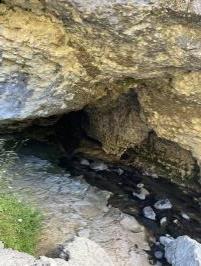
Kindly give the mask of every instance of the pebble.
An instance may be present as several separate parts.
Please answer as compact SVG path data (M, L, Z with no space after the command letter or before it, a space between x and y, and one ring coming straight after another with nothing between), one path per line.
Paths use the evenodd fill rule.
M149 219L152 220L156 220L156 215L153 209L151 208L153 207L148 206L143 209L143 213L144 217Z
M108 167L105 163L101 162L95 162L91 164L90 167L92 169L96 171L101 171L108 170Z
M144 184L142 183L138 183L137 186L137 188L143 188L144 186Z
M124 170L120 168L119 167L116 171L120 177L124 172Z
M82 159L80 162L81 165L88 166L90 165L90 162L86 159Z
M168 200L170 199L164 199L157 201L154 205L155 208L159 210L165 210L173 208L172 207L172 205L170 201Z
M185 213L181 213L182 218L187 219L185 220L190 220L190 217Z
M141 188L141 189L140 193L133 192L133 196L134 196L140 199L141 200L145 200L146 199L146 195L147 196L150 194L149 191L144 188Z
M163 217L162 219L161 217L160 224L162 226L164 226L167 222L167 217Z
M154 254L154 256L158 259L162 259L163 257L163 252L159 251L155 251Z

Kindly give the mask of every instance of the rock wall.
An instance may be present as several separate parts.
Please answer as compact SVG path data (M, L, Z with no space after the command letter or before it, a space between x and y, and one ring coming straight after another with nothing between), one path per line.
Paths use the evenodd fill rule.
M186 1L182 0L89 0L85 1L77 0L3 0L0 7L0 127L16 129L21 121L25 127L33 119L58 115L87 107L91 123L88 133L101 141L105 150L113 153L122 154L126 149L140 144L147 136L148 132L155 131L158 137L174 142L180 147L192 153L191 158L195 157L200 164L201 158L201 121L200 114L201 90L200 86L201 74L201 5L199 0ZM138 96L140 110L135 111L131 100L121 98L120 94L128 92L133 87ZM126 106L122 107L121 101L125 102ZM111 103L110 109L105 108Z

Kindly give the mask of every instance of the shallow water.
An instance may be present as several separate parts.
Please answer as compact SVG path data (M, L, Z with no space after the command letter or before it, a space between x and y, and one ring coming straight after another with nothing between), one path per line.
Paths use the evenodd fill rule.
M141 252L142 258L147 261L146 253L142 250L149 250L148 242L144 238L144 234L134 234L123 230L120 224L122 215L121 211L132 215L149 230L148 236L153 253L156 249L154 238L158 239L160 235L169 234L175 237L186 234L201 242L200 194L196 193L174 185L164 179L157 179L142 175L134 169L122 165L112 164L108 165L108 170L100 171L93 170L88 166L80 165L81 154L75 158L67 159L55 145L46 144L39 141L21 138L16 139L10 136L0 138L0 192L15 194L19 199L39 208L44 215L43 233L38 249L38 254L48 254L53 256L58 245L76 235L85 236L95 241L105 248L118 266L133 265L132 261L137 260L136 255ZM156 201L162 198L168 198L173 205L172 210L156 211L157 219L152 221L143 217L142 210L145 206L153 206ZM132 193L138 191L137 183L143 183L150 194L144 201L133 197ZM164 226L159 225L161 217L167 217L168 223ZM192 217L189 221L181 217L181 211ZM116 170L123 169L124 173L120 175ZM94 163L92 158L89 163Z

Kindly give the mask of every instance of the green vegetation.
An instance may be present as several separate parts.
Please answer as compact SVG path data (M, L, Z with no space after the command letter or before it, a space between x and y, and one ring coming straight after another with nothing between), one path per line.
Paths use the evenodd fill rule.
M36 250L37 243L39 238L39 234L41 230L41 222L42 218L39 212L27 206L20 202L16 199L10 196L0 195L0 241L4 242L6 248L12 248L17 250L26 252L30 254L34 254Z

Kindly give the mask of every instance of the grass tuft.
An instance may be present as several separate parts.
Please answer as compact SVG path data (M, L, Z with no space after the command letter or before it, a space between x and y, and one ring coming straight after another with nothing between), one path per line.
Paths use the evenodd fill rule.
M39 239L39 235L41 230L41 224L42 218L39 212L32 208L20 202L15 198L10 196L0 195L0 241L4 242L6 248L11 248L28 253L34 255L37 245Z

